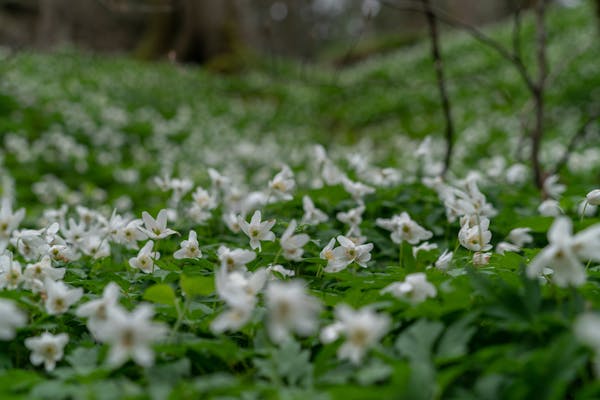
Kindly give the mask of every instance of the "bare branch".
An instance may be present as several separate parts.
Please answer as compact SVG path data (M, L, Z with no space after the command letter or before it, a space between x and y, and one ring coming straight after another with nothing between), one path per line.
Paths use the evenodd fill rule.
M531 78L523 61L499 42L487 35L477 28L470 24L456 18L452 16L440 9L433 6L430 9L438 21L442 22L452 27L460 28L468 33L475 39L497 52L500 56L511 62L516 69L529 90L533 92L535 85L535 81ZM395 1L389 0L382 0L381 4L400 11L409 11L423 13L423 8L415 5L413 1L405 1L399 0Z
M450 166L454 141L454 125L451 112L451 106L447 91L446 83L444 73L443 61L439 41L439 34L436 17L432 10L430 0L421 0L423 5L428 24L431 46L431 50L436 77L446 125L445 130L446 148L444 160L444 168L441 175L445 175Z
M513 27L512 38L513 54L516 58L521 59L522 55L521 54L521 24L522 2L521 0L517 0L517 4L514 11L513 16Z
M531 152L530 156L534 175L534 182L539 189L543 189L543 183L545 178L539 157L540 149L544 131L544 94L547 75L546 40L545 18L546 0L537 0L535 8L536 42L536 54L538 69L537 79L532 92L534 98L535 120L534 130L531 133Z

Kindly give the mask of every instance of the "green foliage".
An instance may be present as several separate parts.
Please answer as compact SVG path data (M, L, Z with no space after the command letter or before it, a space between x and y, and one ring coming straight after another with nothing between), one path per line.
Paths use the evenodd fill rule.
M278 242L265 243L248 270L281 263L306 283L308 292L322 302L321 327L334 321L334 306L344 303L356 308L368 305L391 318L390 330L357 366L337 358L344 339L323 345L316 334L275 345L268 337L265 305L262 299L246 325L238 331L214 335L209 324L227 308L216 292L214 273L219 266L217 247L249 248L246 236L230 232L221 221L221 204L202 225L186 217L182 206L172 226L182 235L156 241L156 270L148 275L130 268L127 261L137 253L123 244L111 244L111 256L97 259L89 255L65 264L65 283L85 290L84 302L99 298L108 281L121 286L120 304L130 311L143 301L153 303L157 320L170 326L166 340L154 345L155 365L143 369L131 361L115 369L107 366L108 345L96 342L83 319L70 312L54 317L46 314L41 296L26 290L1 290L0 297L12 299L28 314L28 323L11 342L0 341L0 399L186 399L207 398L230 399L492 399L523 399L600 398L600 384L593 379L592 354L577 342L572 327L577 316L589 309L600 309L600 266L587 265L588 282L580 288L561 288L525 276L525 268L547 243L546 234L554 218L538 216L539 193L525 185L511 185L494 177L483 191L500 213L492 219L493 243L498 243L515 227L530 227L535 241L518 253L493 254L487 266L473 266L471 253L457 245L458 222L449 224L436 192L418 182L424 168L415 157L415 138L438 137L443 126L427 42L340 71L305 67L280 60L275 71L268 64L238 76L220 77L201 69L163 64L147 65L120 58L101 58L69 51L58 55L20 54L1 60L0 105L1 169L15 179L15 206L28 208L22 227L39 228L42 213L63 204L89 206L109 219L114 209L139 217L143 210L155 214L172 201L151 180L166 173L189 178L206 189L211 185L205 167L216 166L249 185L264 186L278 161L291 163L300 183L291 201L266 204L262 216L278 220L273 230L279 239L290 220L303 218L302 196L307 195L331 218L316 226L300 224L297 231L311 235L301 262L285 261ZM443 33L443 47L460 144L454 172L458 178L472 169L487 174L489 156L508 156L529 97L512 66L464 34ZM361 233L375 245L367 269L354 264L340 273L326 274L319 253L329 240L348 228L334 216L357 205L340 184L308 189L314 166L299 149L312 142L329 143L341 166L350 171L345 156L359 149L370 153L375 164L409 172L401 186L381 187L366 197ZM587 6L571 10L553 9L548 17L551 66L578 50L582 52L552 82L546 98L548 109L548 159L552 159L585 115L583 110L599 101L598 46L581 51L594 32ZM414 254L406 242L399 246L374 221L405 211L433 233L438 249ZM23 340L45 331L70 333L64 357L52 372L33 366ZM414 272L422 272L438 291L436 296L418 304L381 294L382 289ZM566 172L563 181L570 183L560 205L573 220L578 220L573 210L589 188L593 167L577 175L577 167ZM202 258L179 260L172 256L191 228L197 232ZM530 15L525 15L523 29L524 60L531 66L533 32ZM454 250L454 257L446 272L432 267L442 249ZM508 22L485 31L510 46L511 31ZM596 216L574 224L577 232L599 221ZM10 192L7 182L1 182L2 194ZM192 203L189 193L183 203Z

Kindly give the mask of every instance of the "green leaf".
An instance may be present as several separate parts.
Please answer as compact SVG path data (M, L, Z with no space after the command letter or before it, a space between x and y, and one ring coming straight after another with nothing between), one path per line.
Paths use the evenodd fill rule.
M434 393L436 372L432 362L432 349L444 326L441 322L422 319L412 325L403 332L396 341L395 346L401 354L407 357L410 361L411 373L408 388L408 398L413 399L431 399Z
M156 303L161 304L170 305L174 305L176 300L176 296L174 291L172 287L166 284L156 284L150 287L144 292L143 299Z
M78 347L67 356L66 359L76 372L78 374L82 375L87 374L91 372L95 369L97 365L98 355L98 347L92 347L88 348L84 347Z
M443 329L443 324L440 322L421 319L413 324L403 332L396 341L395 346L401 354L415 362L422 362L430 360L431 352L433 345Z
M202 296L207 296L212 294L215 290L214 281L214 277L210 276L192 276L192 277L182 274L180 280L180 284L182 291L187 297Z
M392 374L393 370L390 366L379 360L375 359L366 366L360 369L356 374L356 379L358 383L364 386L375 384L388 378Z
M263 377L276 384L280 384L284 382L289 386L312 387L314 366L310 361L310 352L301 348L300 344L293 340L289 340L277 348L272 348L266 358L256 358L252 360L257 369L258 374Z
M460 357L466 354L468 349L467 346L469 341L476 331L476 328L471 325L478 315L474 314L470 314L455 322L447 328L440 340L437 350L437 358L444 359L448 359Z

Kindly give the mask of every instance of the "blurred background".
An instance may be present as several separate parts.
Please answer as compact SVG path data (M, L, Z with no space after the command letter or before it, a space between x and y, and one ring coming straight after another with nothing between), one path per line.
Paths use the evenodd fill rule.
M168 59L182 62L209 63L218 68L226 69L236 62L240 55L263 54L286 56L308 61L326 60L336 64L349 64L373 54L388 51L414 41L421 34L426 23L422 13L414 10L421 7L421 0L137 0L0 0L0 45L15 49L32 49L48 51L67 45L94 52L131 54L137 58L149 60ZM469 24L481 25L507 17L518 7L528 8L535 0L431 0L434 7ZM578 0L561 0L562 5L575 5Z

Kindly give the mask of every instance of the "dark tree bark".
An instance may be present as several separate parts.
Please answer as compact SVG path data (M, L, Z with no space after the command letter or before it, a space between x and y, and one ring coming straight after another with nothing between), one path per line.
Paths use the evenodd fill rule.
M449 168L451 163L452 153L454 141L454 125L451 110L450 100L448 96L445 77L444 73L443 60L440 48L439 39L439 31L437 19L431 7L430 0L422 0L423 5L428 24L431 46L431 50L438 88L440 95L445 122L445 131L446 147L444 161L444 168L441 175L445 175Z

